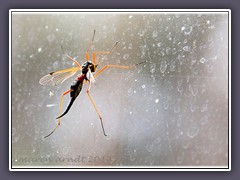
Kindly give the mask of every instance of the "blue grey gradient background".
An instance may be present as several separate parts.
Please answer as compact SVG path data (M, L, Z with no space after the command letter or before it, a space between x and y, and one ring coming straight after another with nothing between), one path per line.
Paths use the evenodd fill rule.
M47 14L18 13L13 12L12 17L12 138L12 159L13 167L20 166L76 166L80 168L86 166L110 166L114 167L129 166L158 166L162 167L169 166L179 167L184 166L228 166L228 25L228 13L224 12L216 14L211 12L205 14L200 12L184 14L166 12L159 14L135 14L131 12L127 14L108 13L74 14L59 13ZM68 114L63 117L59 129L47 139L42 138L53 129L56 123L55 117L58 112L60 94L68 89L70 84L74 77L58 86L40 86L38 82L43 75L56 70L72 67L72 62L62 54L59 44L63 45L70 55L74 56L78 55L76 61L84 63L84 52L91 38L93 29L96 29L96 35L91 51L109 50L115 41L120 41L116 49L99 64L99 70L105 64L111 64L132 65L147 60L148 62L134 69L125 70L121 69L109 69L96 78L96 84L92 86L91 93L102 115L108 137L104 137L96 114L85 93L86 85L74 104ZM59 158L76 158L83 155L87 160L83 162L54 162ZM63 108L65 109L69 99L69 94L64 99ZM31 158L36 159L41 158L42 162L32 162ZM31 162L24 162L22 158L27 158ZM42 160L52 158L51 162ZM49 97L49 91L55 94ZM90 157L96 158L93 163ZM102 56L96 56L100 60ZM47 107L52 104L56 106Z
M102 2L95 1L83 1L75 3L75 1L69 1L60 3L59 1L43 1L39 2L27 1L21 0L23 1L1 1L0 6L1 10L0 15L1 24L0 45L1 68L0 75L2 85L1 88L1 116L2 114L1 123L1 134L0 165L1 169L0 172L2 177L6 179L22 179L31 178L40 179L49 177L61 179L69 177L70 173L66 173L59 175L59 173L39 173L39 176L35 173L16 173L8 172L8 104L8 86L8 10L16 8L224 8L228 8L232 9L232 87L232 111L232 171L224 173L208 173L210 172L202 173L203 172L195 173L175 173L171 172L165 173L122 173L118 176L114 173L101 173L103 177L99 177L99 173L81 173L81 178L92 178L97 177L106 179L106 177L118 179L126 178L126 177L142 179L151 177L155 179L157 178L184 179L227 179L236 179L239 174L238 168L239 166L239 156L237 152L239 152L239 146L238 139L239 133L238 129L239 125L239 121L237 121L237 115L239 118L239 114L237 111L239 96L236 92L239 92L239 84L237 84L237 77L239 77L238 68L240 63L235 60L237 56L239 57L239 51L235 48L239 39L239 25L237 21L239 18L239 14L237 1L205 1L205 0L197 2L187 1L169 1L165 2L157 1L140 1L137 3L125 1L117 2L106 1ZM79 178L79 173L72 173L70 178Z

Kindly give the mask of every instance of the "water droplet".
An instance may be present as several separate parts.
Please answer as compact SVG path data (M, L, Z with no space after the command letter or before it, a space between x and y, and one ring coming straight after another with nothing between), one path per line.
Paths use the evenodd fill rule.
M184 149L188 149L190 145L190 141L189 140L185 140L187 141L182 142L182 148Z
M175 71L175 66L176 68L175 61L172 61L170 65L170 71Z
M202 63L204 63L208 61L204 58L201 58L200 61Z
M152 37L155 38L158 36L158 31L154 30L152 34Z
M188 46L184 46L183 49L185 51L190 51L190 47Z
M215 29L215 25L212 25L208 28L211 29Z
M129 43L129 44L128 48L131 49L132 49L133 46L132 43Z
M191 65L195 64L196 60L197 61L194 57L191 61Z
M160 42L156 44L158 45L156 46L161 47L162 43Z
M134 153L134 150L131 154L130 152L130 161L135 161L137 156L136 155L136 150Z
M32 153L35 153L36 151L36 149L34 149L33 148Z
M201 112L203 112L207 111L208 107L208 104L204 103L206 104L203 104L201 108Z
M177 52L176 48L173 48L172 50L172 54L176 54Z
M148 143L150 144L147 144L146 148L148 152L152 152L153 148L154 148L154 144L152 143Z
M190 35L192 31L192 26L191 26L186 25L182 27L181 30L185 35Z
M161 142L161 138L159 137L155 139L154 142L155 144L159 144Z
M190 84L189 86L189 90L193 96L196 96L198 94L198 90L196 86L197 85L194 85Z
M166 50L166 54L169 55L171 54L171 48L167 47Z
M208 69L208 73L212 73L214 69L213 65L211 64L209 64L207 71Z
M181 110L179 103L176 103L174 107L174 113L179 113Z
M164 59L164 61L161 61L160 69L161 73L164 73L166 71L167 67L167 63Z
M51 34L47 36L48 41L50 42L54 41L56 37L55 36L54 34Z
M154 94L154 90L151 90L150 94Z
M145 89L146 87L146 85L142 85L142 88Z
M54 95L54 94L51 90L49 93L49 97L53 97Z
M176 157L177 164L182 164L183 162L185 153L182 151L177 154L177 159Z
M151 64L150 67L150 71L152 74L155 73L156 69L156 64Z
M131 15L130 14L128 18L130 19L134 16Z
M156 98L155 103L159 103L159 99L157 99Z
M56 29L57 33L59 30L57 27Z
M48 29L48 26L46 24L45 29Z
M152 166L154 164L154 160L153 157L149 156L145 157L145 162L144 160L145 164L146 165Z
M42 48L38 48L38 52L42 52Z
M201 125L206 125L208 122L208 116L205 116L201 118Z
M53 68L56 69L59 67L59 61L55 61L53 64Z
M169 106L169 103L167 102L163 102L163 106L165 110L167 110Z
M180 84L178 84L177 88L178 92L182 93L183 91L183 86Z
M165 50L163 49L162 48L160 52L162 56L165 56Z
M139 36L142 36L146 33L143 31L139 32L138 33Z
M53 107L58 105L56 104L50 104L46 105L46 107Z
M198 135L199 129L197 126L191 126L187 133L187 136L191 138L193 138Z
M191 112L195 112L197 110L197 106L195 104L191 103L190 108Z
M126 59L124 60L128 59L129 55L127 54L126 53L123 57L123 59Z
M18 142L20 138L21 137L17 136L13 138L14 143Z
M68 147L64 147L62 150L62 153L65 155L69 153L69 148Z
M37 135L40 131L40 130L39 126L35 126L35 132Z
M133 92L132 88L129 88L128 91L128 96L130 96L134 93Z

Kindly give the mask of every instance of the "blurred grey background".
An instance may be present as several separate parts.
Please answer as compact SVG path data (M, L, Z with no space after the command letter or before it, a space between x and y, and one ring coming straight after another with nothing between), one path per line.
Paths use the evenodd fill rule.
M228 13L222 13L130 13L67 13L30 13L13 13L12 18L12 160L13 166L78 166L182 166L228 166ZM92 85L91 93L103 117L107 138L103 135L99 119L86 94L86 85L67 115L61 119L61 125L53 135L46 139L42 138L55 128L61 94L68 89L75 77L71 78L58 86L43 86L39 85L39 79L50 72L75 66L62 52L60 45L81 64L85 61L85 52L92 38L93 30L97 31L91 51L109 51L116 41L120 42L112 54L105 56L99 68L107 64L132 65L146 60L148 62L133 69L108 69L96 79L96 84ZM68 94L64 101L63 110L65 110L70 99ZM99 61L104 56L98 56Z

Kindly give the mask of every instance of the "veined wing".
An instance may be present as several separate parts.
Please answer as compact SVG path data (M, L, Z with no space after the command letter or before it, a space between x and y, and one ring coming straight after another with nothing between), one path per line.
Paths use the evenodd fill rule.
M66 80L72 76L79 70L81 70L77 67L73 67L71 68L65 69L54 72L52 72L42 77L39 82L42 85L52 85L54 86L62 83Z

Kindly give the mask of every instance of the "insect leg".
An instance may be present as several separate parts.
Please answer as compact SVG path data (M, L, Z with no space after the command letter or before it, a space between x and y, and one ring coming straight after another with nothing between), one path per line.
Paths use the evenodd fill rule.
M110 51L104 51L106 52L101 51L97 51L92 53L92 60L94 64L97 64L96 55L101 54L105 54L106 55L111 53L118 43L117 41ZM101 62L102 61L98 62L101 63Z
M105 70L108 68L114 68L127 69L137 67L137 66L147 62L148 61L144 61L142 62L141 62L131 66L126 66L116 65L112 65L110 64L106 65L94 75L94 79L95 78Z
M127 69L135 67L133 66L127 66L113 65L107 64L109 65L106 65L94 75L94 79L95 78L99 75L105 70L108 68L116 68Z
M96 111L99 117L101 124L103 132L104 135L107 136L105 132L103 123L101 115L96 105L91 96L89 91L87 91L87 94L91 102L94 107L94 108Z
M62 46L61 44L61 48L66 56L71 60L73 61L75 65L81 69L81 65L75 60L70 56L68 55Z
M60 116L62 112L62 108L63 100L65 95L71 92L71 90L67 90L69 91L64 92L61 97L59 111L59 116ZM45 138L49 137L52 133L53 135L53 132L57 129L60 124L60 117L58 120L58 123L55 128L51 133L44 137Z

